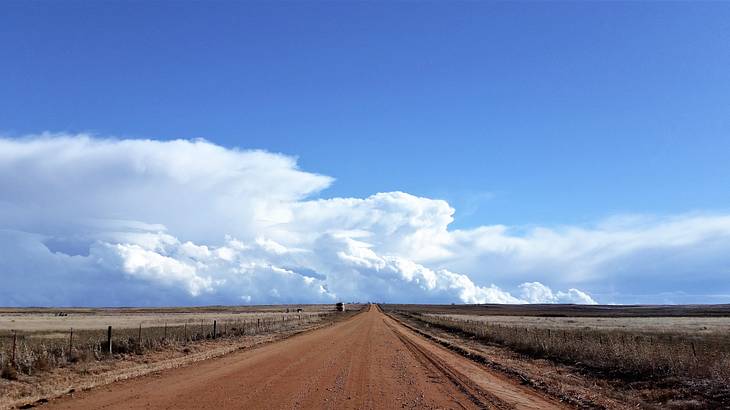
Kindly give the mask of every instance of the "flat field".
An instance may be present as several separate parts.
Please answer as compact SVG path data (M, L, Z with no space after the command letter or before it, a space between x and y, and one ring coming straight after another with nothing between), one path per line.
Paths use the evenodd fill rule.
M538 316L508 316L457 314L450 314L426 314L435 317L442 317L470 321L478 321L487 324L506 326L518 326L541 329L572 330L578 329L626 331L648 333L685 333L692 336L719 334L730 334L730 317L680 317L676 316L662 317L572 317L556 316L552 317Z
M66 332L71 328L79 330L106 330L107 326L124 329L157 327L162 327L166 324L171 327L202 322L211 323L215 320L222 323L240 320L263 318L281 318L282 314L293 317L297 314L310 315L333 312L335 308L331 305L266 305L262 306L212 307L159 308L0 308L0 335L13 330L27 334L34 333L55 333L59 331ZM302 313L297 313L296 309L302 309Z
M479 315L484 316L527 316L550 317L655 317L730 317L730 304L712 305L566 305L544 304L515 305L499 304L459 305L446 305L388 304L388 309L426 313Z

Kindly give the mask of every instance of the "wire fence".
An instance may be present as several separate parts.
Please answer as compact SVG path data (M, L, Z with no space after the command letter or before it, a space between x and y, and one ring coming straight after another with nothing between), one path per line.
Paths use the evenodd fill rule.
M203 341L224 338L237 338L275 333L296 329L328 319L336 312L300 312L302 313L262 314L244 314L239 317L209 320L187 320L182 323L178 321L148 326L141 322L137 328L116 328L111 326L101 329L76 329L70 328L66 331L6 331L0 334L0 362L3 377L10 378L16 371L29 375L74 363L96 360L106 360L119 355L134 354L143 354L149 350L186 345Z

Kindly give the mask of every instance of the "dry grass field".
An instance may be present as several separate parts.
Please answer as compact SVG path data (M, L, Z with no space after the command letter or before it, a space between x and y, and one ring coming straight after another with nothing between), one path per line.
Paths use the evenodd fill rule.
M648 334L679 333L690 335L730 334L730 317L593 317L563 317L479 315L425 314L430 316L465 321L476 321L493 325L508 326L513 327L518 326L539 329L574 330L586 329L616 331L643 332Z
M136 328L142 323L143 328L162 326L166 323L172 326L198 321L229 320L236 320L248 315L279 315L286 312L295 313L298 308L302 308L304 314L313 314L334 311L334 305L263 305L261 306L154 308L0 308L0 332L12 331L35 332L67 331L71 328L82 330L104 329L108 326L121 329ZM59 312L66 315L59 317Z
M588 378L604 382L613 397L622 400L642 390L645 398L636 404L684 408L730 406L730 306L629 307L595 306L461 306L389 305L383 307L427 332L450 333L457 343L476 342L485 346L503 348L543 366L560 366L574 377ZM558 382L570 384L570 377ZM492 353L493 358L500 355Z

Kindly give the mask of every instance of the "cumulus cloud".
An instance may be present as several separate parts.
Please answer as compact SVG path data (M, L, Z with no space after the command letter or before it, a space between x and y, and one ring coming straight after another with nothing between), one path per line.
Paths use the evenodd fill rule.
M582 304L597 304L597 302L586 293L574 288L569 289L567 292L560 292L555 293L549 288L539 282L528 282L520 285L521 295L522 299L530 303L559 303Z
M32 232L45 231L72 233L96 231L100 224L107 224L106 230L124 232L135 230L142 224L156 224L174 230L175 235L207 241L222 241L222 227L231 235L252 236L267 226L288 218L288 204L326 188L333 178L299 170L294 159L287 156L259 151L246 151L227 149L205 141L170 141L97 139L88 136L44 135L17 140L0 139L0 183L2 199L0 206L0 226L15 228Z
M590 227L538 228L520 231L504 226L484 226L466 230L448 230L456 211L445 201L396 192L378 193L366 198L312 199L333 183L333 178L301 170L293 157L269 152L228 149L203 140L162 141L101 139L86 135L43 135L0 140L0 278L0 305L57 304L106 304L121 305L319 302L340 300L373 300L398 302L527 303L596 303L584 287L610 295L636 288L619 281L632 275L656 277L663 266L672 265L667 274L676 280L677 267L690 270L700 261L715 261L705 277L727 279L728 271L716 269L730 259L730 215L689 215L660 219L641 217L613 218ZM560 286L568 291L554 291L542 283Z
M664 217L636 216L611 218L586 227L536 227L520 230L505 226L490 226L451 232L452 241L444 246L452 256L421 261L436 266L447 266L456 270L469 269L470 276L477 281L487 278L496 281L509 279L521 282L539 281L561 286L590 287L593 294L603 294L605 303L611 301L626 303L649 302L722 302L728 299L702 299L703 293L709 297L717 289L727 292L730 273L730 215L691 213ZM699 296L694 299L653 300L651 294L675 291L680 289Z

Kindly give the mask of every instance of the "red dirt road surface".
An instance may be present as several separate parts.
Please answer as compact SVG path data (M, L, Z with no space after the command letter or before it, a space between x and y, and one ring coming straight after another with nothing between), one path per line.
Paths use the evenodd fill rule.
M438 345L416 334L382 312L374 305L366 311L334 325L250 350L239 352L217 359L107 386L51 401L46 407L64 409L137 408L256 409L392 409L399 408L438 409L512 408L523 409L541 409L560 408L561 404Z

